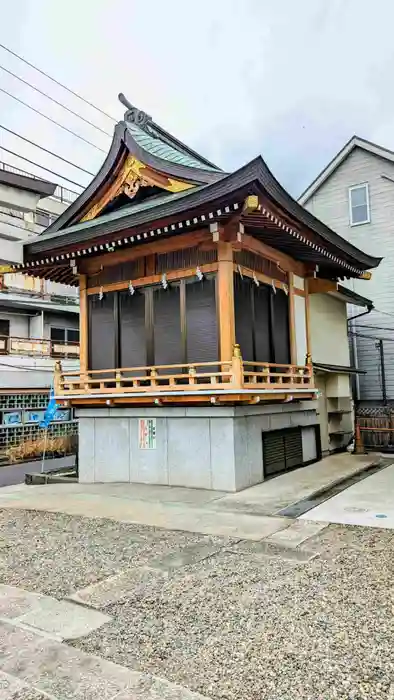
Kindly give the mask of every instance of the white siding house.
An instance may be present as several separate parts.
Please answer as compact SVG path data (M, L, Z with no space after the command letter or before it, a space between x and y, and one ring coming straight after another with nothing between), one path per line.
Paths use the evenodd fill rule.
M349 443L354 431L354 419L350 380L352 371L351 366L347 327L347 304L352 303L359 313L366 309L370 303L368 299L359 296L338 284L336 292L311 294L309 298L310 310L310 327L312 356L316 385L319 390L318 401L318 413L321 437L321 447L323 455L345 447Z
M305 207L349 242L372 255L384 258L369 281L358 279L343 283L359 294L367 297L373 302L375 310L351 324L353 345L355 361L366 374L360 376L358 381L359 397L362 401L377 403L384 399L383 380L385 374L387 400L394 399L394 183L394 153L357 137L353 137L301 196L299 200ZM383 339L384 367L382 372L379 339ZM356 315L360 310L349 307L349 316ZM383 328L393 328L387 331Z

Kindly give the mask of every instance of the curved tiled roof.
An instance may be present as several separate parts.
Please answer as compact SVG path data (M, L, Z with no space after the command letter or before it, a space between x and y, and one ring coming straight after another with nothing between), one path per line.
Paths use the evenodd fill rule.
M186 152L171 145L155 134L154 129L144 130L134 124L126 122L127 130L138 145L138 146L152 155L164 160L170 161L175 164L197 169L221 172L218 168L208 164L204 161L191 156Z

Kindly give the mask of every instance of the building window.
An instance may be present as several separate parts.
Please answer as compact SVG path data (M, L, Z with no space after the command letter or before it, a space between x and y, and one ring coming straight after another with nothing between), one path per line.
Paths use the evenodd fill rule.
M367 183L349 187L349 205L350 225L354 226L371 222L370 220L369 189Z
M0 319L0 337L9 337L10 333L10 321L8 320Z
M37 210L35 214L35 223L40 226L47 227L56 220L57 216L48 212L43 211L41 210Z
M79 330L77 329L51 327L50 332L50 339L55 342L63 344L72 343L79 343Z

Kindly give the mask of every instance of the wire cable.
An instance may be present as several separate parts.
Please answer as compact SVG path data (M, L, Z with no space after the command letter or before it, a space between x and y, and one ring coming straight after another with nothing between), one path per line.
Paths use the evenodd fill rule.
M85 190L85 185L76 182L54 171L31 160L1 145L0 146L0 151L4 151L8 153L25 161L30 164L54 175L57 177L67 181L68 182ZM16 167L9 164L10 163L4 163L12 168L12 167Z
M46 98L70 113L83 121L99 131L105 135L112 138L112 134L106 131L92 122L71 109L35 86L22 78L8 69L1 65L0 64L0 69L7 73L13 77L37 92Z
M35 147L52 156L81 171L93 177L94 177L94 173L85 169L78 165L39 145L27 138L8 128L3 125L0 125L0 129L2 129L7 132L17 137Z
M372 340L382 340L385 342L394 342L394 338L377 336L378 335L368 335L356 332L350 332L350 335L367 339Z
M103 153L107 152L92 142L77 134L77 133L61 124L55 120L30 105L6 90L0 87L0 91L10 97L16 101L39 115L72 135L77 138L96 149Z
M118 121L114 117L104 111L82 96L51 76L47 73L36 66L17 53L13 51L4 45L0 43L0 48L1 48L41 74L56 84L88 105L108 118L114 122Z
M361 328L376 330L390 331L394 331L394 327L379 326L375 325L359 324L355 324L356 327Z
M0 361L0 366L3 366L15 369L27 371L42 372L49 372L54 375L54 370L52 369L48 369L45 367L31 367L19 365L17 366L7 363Z

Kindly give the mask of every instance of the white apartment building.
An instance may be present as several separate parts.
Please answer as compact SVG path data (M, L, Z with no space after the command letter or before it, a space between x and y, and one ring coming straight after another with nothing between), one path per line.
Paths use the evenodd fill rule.
M9 446L19 443L22 439L33 439L40 433L39 424L48 401L48 394L52 381L55 360L61 357L64 368L75 369L79 364L79 300L76 288L17 273L5 271L13 264L22 261L22 244L40 233L58 217L77 196L77 193L0 162L0 460ZM77 428L70 410L61 410L50 429L54 435L74 434Z

